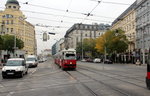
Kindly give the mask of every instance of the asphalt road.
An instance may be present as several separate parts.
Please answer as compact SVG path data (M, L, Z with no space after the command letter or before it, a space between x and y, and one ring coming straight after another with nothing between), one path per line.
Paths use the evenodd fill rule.
M147 96L150 94L150 90L147 89L145 84L146 66L147 65L138 66L130 64L108 64L96 63L78 62L78 67L76 71L63 71L56 66L53 62L53 59L47 59L49 60L43 63L39 63L39 66L36 68L31 68L29 69L29 73L22 78L14 78L2 79L1 75L0 77L0 96Z

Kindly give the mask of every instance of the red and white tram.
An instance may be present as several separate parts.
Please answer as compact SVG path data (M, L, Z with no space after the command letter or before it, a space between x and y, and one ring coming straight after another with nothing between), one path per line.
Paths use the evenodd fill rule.
M64 70L65 69L76 69L76 50L74 49L66 49L68 50L63 50L58 53L56 53L54 57L55 61L55 62L58 66Z

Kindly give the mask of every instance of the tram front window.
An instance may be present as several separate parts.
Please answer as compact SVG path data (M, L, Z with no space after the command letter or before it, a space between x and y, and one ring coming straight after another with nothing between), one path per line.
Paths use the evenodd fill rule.
M75 54L66 54L65 57L65 59L76 59Z

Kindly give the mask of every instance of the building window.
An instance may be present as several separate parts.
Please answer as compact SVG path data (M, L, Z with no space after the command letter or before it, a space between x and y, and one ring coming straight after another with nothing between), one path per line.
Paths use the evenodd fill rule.
M90 26L90 29L92 29L92 26Z
M6 29L8 34L9 31L9 28Z
M11 20L11 24L13 24L13 20Z
M16 9L16 6L13 6L14 9Z
M9 24L9 20L7 20L6 24Z
M2 24L5 24L5 21L3 19Z
M11 33L13 33L13 28L11 28Z
M87 34L85 34L85 37L87 37Z
M8 8L11 8L11 6L8 6Z

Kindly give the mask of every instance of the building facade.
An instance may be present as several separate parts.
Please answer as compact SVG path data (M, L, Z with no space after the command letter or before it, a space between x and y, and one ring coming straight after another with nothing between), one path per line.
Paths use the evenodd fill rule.
M146 53L147 51L148 53L148 51L150 48L150 0L137 0L138 2L137 1L136 14L136 21L137 21L136 25L136 29L137 35L136 34L137 38L136 40L137 44L137 49L144 49Z
M36 44L35 31L35 27L30 23L26 21L26 17L25 16L20 9L20 6L18 1L16 0L7 0L6 5L5 3L5 7L6 7L4 11L0 11L0 35L8 34L10 35L14 35L18 38L22 40L24 43L24 48L21 50L26 51L27 54L36 54L37 50Z
M134 49L136 49L136 14L135 16L136 12L135 10L136 6L136 1L128 8L117 18L116 18L112 24L112 25L111 29L113 30L118 29L118 28L123 30L124 32L125 30L125 33L127 37L127 38L129 41L129 45L128 52L133 52Z
M144 64L145 64L148 56L147 52L148 53L150 49L150 0L137 0L138 2L137 1L136 14L136 22L137 20L136 26L137 38L136 40L137 44L137 48L139 51L140 59L143 63Z
M91 25L89 24L85 24L77 23L79 24L75 24L69 29L68 29L65 35L65 46L68 48L72 48L76 49L78 43L81 42L86 38L93 38L93 39L97 38L106 32L106 29L107 31L110 27L110 25L106 24L107 25L103 24L98 24L100 25L96 24Z
M52 50L52 55L54 55L62 50L66 48L65 45L65 38L61 38L61 39L54 44L53 43Z

